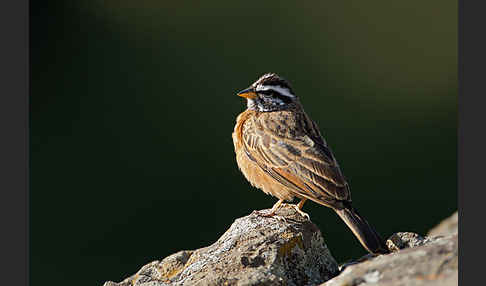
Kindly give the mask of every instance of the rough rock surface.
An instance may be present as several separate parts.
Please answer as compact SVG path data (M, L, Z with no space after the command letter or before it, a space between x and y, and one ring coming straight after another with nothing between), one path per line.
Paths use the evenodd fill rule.
M130 286L134 285L147 286L178 285L317 285L335 276L339 273L338 265L326 246L319 230L314 224L297 213L294 208L286 205L276 213L282 217L286 217L285 221L274 218L267 218L253 214L236 220L232 225L213 245L193 251L180 251L160 261L155 261L144 266L139 272L119 283L107 282L103 286Z
M388 238L386 244L389 250L393 252L403 249L407 248L411 248L423 245L433 241L433 239L428 237L423 237L415 233L409 232L400 232L394 234Z
M322 284L324 286L337 286L378 285L396 286L400 285L415 286L424 285L431 286L433 285L442 286L458 285L458 238L456 234L445 237L425 238L413 233L396 233L387 242L387 246L393 246L393 253L376 257L363 262L345 267L340 275Z
M331 286L384 285L397 286L402 285L421 286L458 285L458 257L457 212L434 228L425 236L409 232L394 233L386 242L392 254L376 256L368 255L345 264L339 268L324 242L319 229L312 223L301 216L292 207L286 206L279 210L278 215L285 217L285 221L272 218L266 218L253 214L236 220L233 224L219 240L210 246L193 251L181 251L165 258L161 261L155 261L144 266L139 272L119 283L107 282L103 286L136 286L189 285L318 285Z

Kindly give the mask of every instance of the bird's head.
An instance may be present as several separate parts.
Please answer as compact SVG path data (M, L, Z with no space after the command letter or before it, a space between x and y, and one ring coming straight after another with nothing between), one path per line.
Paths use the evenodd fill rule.
M298 102L297 96L293 93L292 89L287 81L276 74L272 73L268 73L263 75L248 88L238 93L237 95L246 98L248 109L250 109L262 112L266 112L289 109L295 106Z

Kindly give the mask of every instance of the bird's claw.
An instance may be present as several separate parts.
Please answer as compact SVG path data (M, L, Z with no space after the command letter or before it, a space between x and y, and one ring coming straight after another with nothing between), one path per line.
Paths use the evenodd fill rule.
M268 217L277 219L279 221L287 223L287 219L285 217L278 215L277 216L275 211L266 212L260 211L255 211L257 210L253 211L253 214L255 214L262 217Z
M301 210L298 205L292 205L297 212L302 216L306 218L309 222L310 221L310 217L309 214L306 213Z

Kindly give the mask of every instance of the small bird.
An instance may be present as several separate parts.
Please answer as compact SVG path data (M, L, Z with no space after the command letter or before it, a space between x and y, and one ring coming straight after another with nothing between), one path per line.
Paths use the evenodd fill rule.
M295 196L301 200L297 205L293 205L298 212L308 218L307 214L302 211L304 203L309 200L333 209L344 221L367 251L374 254L384 254L389 252L383 240L375 230L352 206L349 186L339 167L338 163L325 140L322 136L317 125L305 112L298 98L287 81L274 73L267 73L262 76L249 87L236 95L247 99L247 110L238 115L232 136L236 155L236 160L239 168L251 185L279 199L269 212L258 212L259 215L272 217L284 201L291 201Z

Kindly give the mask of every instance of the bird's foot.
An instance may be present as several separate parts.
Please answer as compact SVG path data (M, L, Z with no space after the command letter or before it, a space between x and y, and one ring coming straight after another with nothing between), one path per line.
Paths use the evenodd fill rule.
M301 210L298 205L292 205L297 212L302 216L306 218L306 219L310 221L310 217L309 214L306 213Z
M303 198L298 204L294 205L292 205L297 212L302 216L306 218L307 218L308 221L310 221L310 216L306 213L302 211L302 208L307 199Z
M258 211L254 210L253 213L261 217L269 217L274 218L278 220L283 222L287 222L287 220L285 217L278 215L276 215L276 210L264 211Z
M271 210L267 211L262 211L264 210L258 211L252 211L257 215L263 217L273 217L281 221L285 221L286 223L286 219L284 217L276 215L277 210L284 204L283 201L284 200L280 200L276 203L275 203Z
M260 211L255 210L254 209L253 214L255 214L262 217L272 217L276 215L276 211L269 210L271 211L263 210L258 210Z

